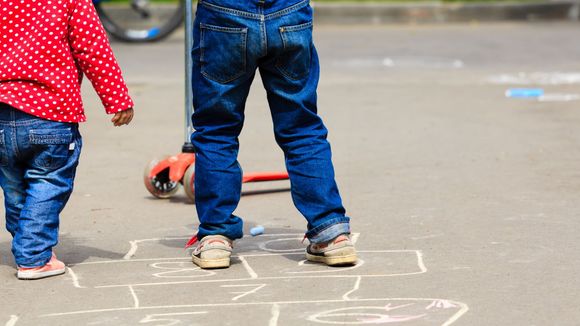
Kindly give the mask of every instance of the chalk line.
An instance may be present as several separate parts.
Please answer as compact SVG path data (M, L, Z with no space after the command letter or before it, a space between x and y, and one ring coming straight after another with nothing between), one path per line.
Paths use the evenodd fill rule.
M129 286L129 289L131 294L134 301L134 308L139 308L140 304L139 300L133 287L134 286Z
M308 275L300 276L301 275L292 276L259 277L259 280L272 280L295 279L337 278L355 278L359 276L371 278L378 278L400 276L405 276L421 274L425 273L421 271L419 272L398 273L388 274L355 275ZM132 286L136 287L145 286L152 286L175 285L186 284L207 283L230 282L240 282L257 280L252 278L239 278L237 279L228 279L206 280L186 281L164 282L146 283L122 284L95 286L95 288L114 288Z
M289 253L299 251L303 252L305 248L284 249L276 249L268 248L267 246L271 243L275 242L279 242L291 240L301 240L302 236L297 236L299 237L286 238L270 240L265 242L260 243L258 246L262 250L274 253Z
M439 237L444 235L444 233L439 233L437 234L428 235L424 236L416 237L411 237L412 240L418 240L429 239Z
M352 233L351 236L351 242L354 244L356 244L360 236L360 233Z
M366 302L389 301L433 301L442 300L444 299L428 298L371 298L369 299L354 299L346 301L344 300L319 300L297 301L256 302L240 303L205 304L183 305L152 306L135 308L133 307L127 308L119 308L99 309L78 311L59 313L55 313L43 315L40 317L54 317L75 315L112 312L163 309L193 308L208 307L228 307L273 305L309 304L332 303L351 303ZM441 326L448 326L452 324L456 321L468 311L469 307L464 303L450 300L445 300L461 307L462 308Z
M130 250L127 252L123 258L124 259L126 260L131 258L135 254L138 249L138 241L130 241Z
M135 255L139 248L139 244L143 242L149 242L167 240L189 240L189 237L165 237L161 238L138 239L129 241L130 247L129 251L124 255L123 260L129 260ZM260 237L269 237L290 236L294 238L282 239L276 241L287 240L292 240L296 239L300 240L304 234L298 233L281 233L279 234L261 234ZM360 233L353 233L353 239L356 235L356 239ZM248 238L253 237L249 235L244 235L243 238ZM291 249L294 250L303 250L301 249ZM354 244L357 241L353 241ZM262 246L262 244L259 245Z
M5 325L6 326L12 326L16 325L16 324L19 319L20 318L16 315L11 315L10 318Z
M427 272L427 269L424 263L423 259L423 255L421 251L417 250L416 253L418 261L418 265L423 274Z
M268 325L271 326L277 326L279 317L280 315L280 306L277 304L273 304L272 307L271 312L272 316L270 320Z
M461 302L446 300L447 301L452 303L457 304L461 307L460 311L458 312L453 316L449 319L443 324L440 326L448 326L452 324L456 321L462 316L469 311L469 309L468 305Z
M284 272L290 274L295 274L326 273L335 273L338 271L334 268L330 267L326 270L321 270L299 271L290 271ZM342 267L340 270L341 272L356 269L364 265L365 261L359 258L356 264L352 266L348 267ZM308 263L308 260L301 260L298 264L298 266L304 266L307 261Z
M154 318L161 317L178 316L193 315L206 314L209 312L205 311L200 311L202 312L192 312L174 313L154 314L148 315L139 322L141 324L158 321L173 321L179 323L180 323L180 321L175 319L166 319L168 318L160 319L156 319ZM168 325L174 325L174 323L170 323L172 324L165 324Z
M79 280L77 276L72 269L73 268L67 267L66 267L70 276L72 280L73 286L76 288L87 288L85 287L80 285Z
M220 287L240 287L255 286L257 287L247 292L231 292L234 294L240 294L240 295L233 298L232 297L232 301L237 301L238 299L250 294L254 293L258 291L262 288L266 286L268 284L245 284L241 285L223 285Z
M110 260L87 262L83 262L75 264L73 266L86 265L105 264L122 263L141 262L163 260L191 260L191 257L159 257L157 258L131 259L127 260L123 259L119 260ZM252 254L232 255L231 258L238 258L243 255L245 257L259 257L276 256L299 255L304 255L304 252L295 253L295 252L287 253L274 253L256 254ZM417 252L420 250L406 249L404 250L356 250L360 253L396 253L413 252Z
M244 256L241 256L237 257L242 263L243 266L246 270L250 276L250 278L254 279L258 278L258 277L257 273L253 270L247 261Z
M150 266L157 269L166 270L166 271L153 274L151 275L158 278L193 278L208 277L216 275L216 272L209 270L204 270L200 268L189 262L187 267L175 268L162 267L161 264L179 264L183 266L184 262L158 262L150 265ZM190 272L192 271L201 272L197 275L182 275L172 276L171 274L181 273L185 271L189 271Z
M352 289L343 295L343 300L348 301L352 300L349 298L350 294L351 294L357 291L360 287L360 285L362 278L361 276L358 276L355 282L353 289Z
M190 238L184 237L166 237L162 238L156 238L144 239L140 239L129 241L130 245L130 249L125 255L122 259L127 260L134 256L138 249L138 244L142 242L156 241L167 240L187 240Z

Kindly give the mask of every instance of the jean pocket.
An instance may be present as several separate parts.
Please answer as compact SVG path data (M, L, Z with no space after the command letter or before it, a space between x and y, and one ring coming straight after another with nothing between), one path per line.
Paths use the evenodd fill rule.
M67 129L31 129L29 132L29 142L34 154L33 159L33 164L39 167L49 169L56 169L63 166L67 163L72 151L70 147L73 140L73 131L68 127Z
M290 26L283 26L279 28L279 30L283 44L283 51L277 60L276 67L282 74L291 79L297 80L305 77L310 73L311 59L312 35L312 22L308 22L303 24Z
M201 33L200 40L200 53L201 73L207 78L220 83L228 83L244 75L246 71L246 56L247 28L241 28L223 27L204 24L200 24Z
M6 166L8 162L7 151L6 147L4 130L0 130L0 166Z

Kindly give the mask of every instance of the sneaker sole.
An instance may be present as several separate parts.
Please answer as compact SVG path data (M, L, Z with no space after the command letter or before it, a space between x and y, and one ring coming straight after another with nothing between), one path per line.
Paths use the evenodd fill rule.
M17 274L17 278L21 280L34 280L39 279L60 275L65 273L66 269L61 269L63 270L57 270L42 272L26 273L28 272L18 272Z
M306 257L308 261L317 262L321 262L329 266L337 266L354 265L357 261L357 257L356 253L354 254L340 256L332 257L316 255L311 254L307 252Z
M202 259L192 255L192 259L193 263L203 269L207 269L228 268L230 265L230 258L214 259Z

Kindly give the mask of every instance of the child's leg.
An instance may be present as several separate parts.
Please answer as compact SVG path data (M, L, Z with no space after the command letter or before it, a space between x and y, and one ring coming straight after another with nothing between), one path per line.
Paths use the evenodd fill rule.
M2 166L0 169L0 185L2 186L4 193L6 216L6 228L10 233L14 237L18 229L18 220L24 203L25 197L23 177L24 174L22 170L17 167L11 168L13 167Z
M222 235L232 240L242 238L242 220L233 214L238 204L241 193L242 170L237 160L239 146L238 138L243 126L245 104L256 68L253 62L256 55L254 45L260 42L253 22L237 16L219 12L210 12L203 5L199 5L194 25L193 66L193 95L194 113L192 118L194 130L191 140L196 150L195 173L195 187L196 207L200 224L197 236L200 239L207 235Z
M268 44L272 55L260 67L260 73L267 92L274 125L276 140L284 152L292 186L292 197L296 206L308 221L307 237L313 242L319 243L331 240L341 234L350 232L349 219L345 214L335 179L331 156L330 146L327 140L327 130L317 113L316 92L319 75L319 64L317 54L312 42L311 7L306 7L279 20L273 20L268 29Z
M18 226L13 239L13 251L17 265L24 267L32 267L43 266L52 258L52 249L58 242L59 215L66 203L72 191L73 183L82 143L77 124L60 123L44 120L13 110L12 113L14 150L11 159L16 163L24 167L24 183L25 198L18 219Z

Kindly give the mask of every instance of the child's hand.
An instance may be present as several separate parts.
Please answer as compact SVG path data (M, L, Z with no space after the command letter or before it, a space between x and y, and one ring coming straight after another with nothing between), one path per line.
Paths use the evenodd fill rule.
M118 126L127 125L130 123L133 118L134 112L133 108L131 108L124 111L119 112L115 114L111 121L112 122L114 126Z

